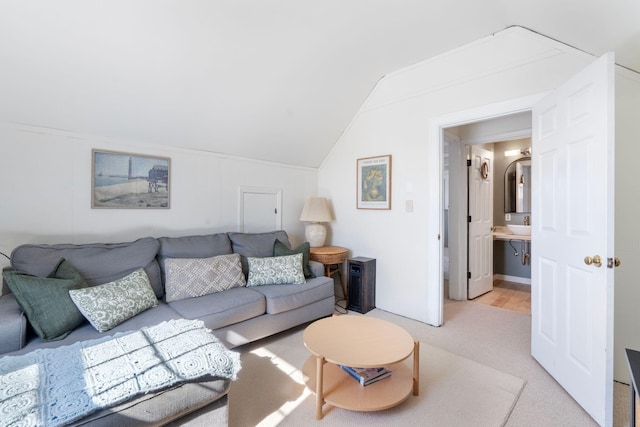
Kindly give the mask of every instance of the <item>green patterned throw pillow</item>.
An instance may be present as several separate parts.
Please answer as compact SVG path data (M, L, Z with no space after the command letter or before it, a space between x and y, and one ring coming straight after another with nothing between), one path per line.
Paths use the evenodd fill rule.
M158 301L151 287L149 279L144 269L139 269L121 279L97 286L82 289L69 291L69 295L80 311L99 332L107 331L147 309L157 305Z
M302 262L303 256L301 252L297 254L285 256L260 258L254 257L248 257L249 271L247 286L255 286L275 284L301 284L305 283L305 279L302 267Z
M305 242L300 245L294 249L290 249L289 246L277 239L274 243L273 254L275 256L279 256L292 255L298 253L302 253L303 255L302 265L305 278L309 278L314 277L309 266L310 250L310 246L309 242Z

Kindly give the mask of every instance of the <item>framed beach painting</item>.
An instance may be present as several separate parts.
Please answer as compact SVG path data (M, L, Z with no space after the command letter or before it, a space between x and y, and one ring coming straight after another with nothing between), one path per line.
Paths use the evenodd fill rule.
M391 209L391 154L382 156L357 159L357 209L372 209L387 210Z
M147 209L170 209L170 158L92 149L92 208Z

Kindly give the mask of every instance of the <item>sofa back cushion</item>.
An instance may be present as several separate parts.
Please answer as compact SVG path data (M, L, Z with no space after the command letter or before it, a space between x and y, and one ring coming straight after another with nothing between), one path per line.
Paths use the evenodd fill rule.
M241 255L242 266L245 277L248 277L248 266L247 257L272 257L274 253L274 242L278 240L290 247L290 243L286 232L282 230L262 233L251 233L229 232L228 235L232 244L233 252Z
M185 236L179 237L162 237L158 239L159 247L157 258L161 271L162 283L166 285L166 269L165 260L168 258L208 258L220 255L233 254L232 246L227 233L217 233L217 234Z
M55 269L64 257L81 275L90 287L110 282L124 277L140 268L144 268L156 297L161 298L164 293L162 285L160 268L156 260L159 244L155 238L147 237L132 242L118 243L36 245L28 244L19 246L13 250L11 257L11 265L17 271L41 277L46 277Z

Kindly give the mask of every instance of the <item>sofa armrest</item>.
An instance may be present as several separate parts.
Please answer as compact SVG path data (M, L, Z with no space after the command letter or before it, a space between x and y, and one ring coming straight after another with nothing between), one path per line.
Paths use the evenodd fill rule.
M22 348L25 344L27 329L27 320L13 294L6 294L0 297L0 354L16 351Z
M323 264L319 262L310 260L308 264L311 271L313 275L313 277L316 277L325 276L325 269Z

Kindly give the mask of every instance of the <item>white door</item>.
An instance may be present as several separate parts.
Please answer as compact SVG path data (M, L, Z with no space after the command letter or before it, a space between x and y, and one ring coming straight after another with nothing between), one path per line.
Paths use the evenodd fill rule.
M533 108L532 204L532 355L600 425L612 425L613 379L613 270L607 266L607 257L613 257L614 229L613 182L614 124L614 54L606 54L541 101ZM601 264L589 259L601 257Z
M281 229L281 190L277 189L250 187L244 187L240 189L240 225L239 230L242 232L251 233L268 232Z
M493 222L493 152L476 146L471 146L471 158L468 176L468 194L469 202L468 209L469 221L468 244L469 257L468 290L467 294L469 299L475 298L493 289L493 238L492 234Z

